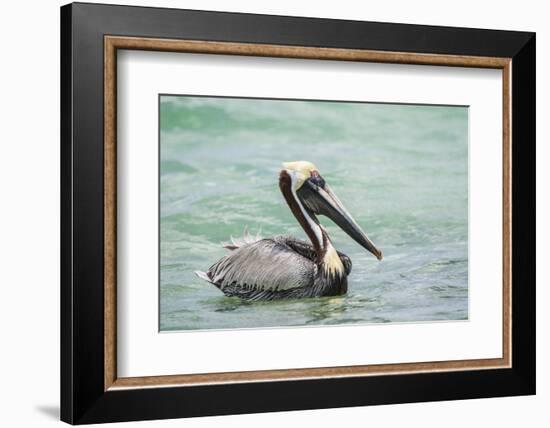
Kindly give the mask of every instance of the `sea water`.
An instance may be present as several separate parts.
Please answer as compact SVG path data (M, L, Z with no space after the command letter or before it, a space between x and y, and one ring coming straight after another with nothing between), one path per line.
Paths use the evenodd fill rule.
M468 111L466 107L195 97L162 95L160 99L160 331L247 328L457 320L468 319ZM205 271L228 252L220 244L242 235L245 228L264 237L285 234L308 240L279 192L278 177L282 161L307 160L315 164L326 181L358 223L384 254L384 259L379 261L325 217L320 218L336 248L350 257L354 266L348 280L348 292L345 296L261 302L247 302L224 296L215 286L196 277L194 271Z

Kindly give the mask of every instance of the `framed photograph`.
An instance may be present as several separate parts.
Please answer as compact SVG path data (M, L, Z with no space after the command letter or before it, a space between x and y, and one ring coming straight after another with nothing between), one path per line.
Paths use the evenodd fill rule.
M61 7L61 249L61 420L75 424L535 394L535 37L534 33L76 3Z

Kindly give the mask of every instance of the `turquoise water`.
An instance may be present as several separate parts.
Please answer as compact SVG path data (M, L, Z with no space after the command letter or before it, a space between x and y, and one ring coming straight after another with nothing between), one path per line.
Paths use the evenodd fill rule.
M468 318L468 111L465 107L429 106L160 96L160 330L220 329L361 323L461 320ZM214 286L197 278L193 271L207 269L227 252L219 243L241 235L246 225L252 233L260 232L264 237L287 233L306 240L305 235L288 208L278 188L278 174L282 161L307 160L313 162L345 206L384 254L384 261L379 261L356 243L328 219L321 217L335 247L352 258L353 268L348 280L349 290L346 296L285 301L249 303L226 297Z

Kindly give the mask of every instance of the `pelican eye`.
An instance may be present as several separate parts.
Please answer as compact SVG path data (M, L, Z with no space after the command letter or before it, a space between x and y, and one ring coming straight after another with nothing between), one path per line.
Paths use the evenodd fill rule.
M325 185L325 181L321 176L318 171L314 170L310 172L312 173L311 174L309 180L311 182L320 187L324 189Z

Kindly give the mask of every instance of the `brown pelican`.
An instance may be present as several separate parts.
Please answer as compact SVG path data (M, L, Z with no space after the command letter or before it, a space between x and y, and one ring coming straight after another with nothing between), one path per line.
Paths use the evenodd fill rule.
M263 239L251 239L247 232L243 241L234 241L226 246L231 252L209 268L208 272L194 272L201 278L215 285L227 296L236 296L250 301L341 295L347 293L347 277L351 270L351 260L345 255L335 250L325 228L319 222L316 215L324 215L330 218L354 240L381 260L383 255L370 240L347 211L312 163L305 161L285 162L279 176L279 187L289 207L310 240L312 244L286 236L279 236Z

